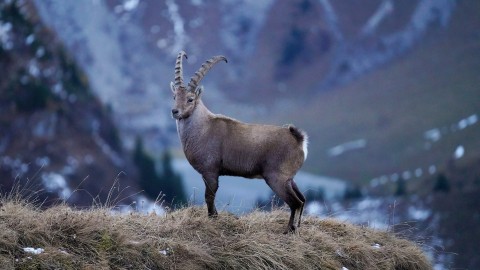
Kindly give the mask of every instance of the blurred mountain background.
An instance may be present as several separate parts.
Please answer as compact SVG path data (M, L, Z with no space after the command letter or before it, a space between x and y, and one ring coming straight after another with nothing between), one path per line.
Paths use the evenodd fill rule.
M221 0L217 1L95 0L74 1L44 0L5 0L0 3L0 176L4 187L12 186L15 179L38 179L51 196L86 206L94 197L104 198L118 179L126 197L139 201L138 190L149 190L148 199L162 191L169 201L187 201L192 192L191 183L173 187L182 176L192 175L182 158L175 123L170 116L171 98L169 84L172 80L175 57L181 49L190 56L184 65L186 79L206 60L214 55L224 54L230 62L215 67L204 80L204 101L213 112L225 114L249 122L282 124L292 123L306 130L310 137L309 157L304 166L304 182L329 180L345 183L345 196L329 196L328 184L312 190L310 200L324 202L307 207L312 214L352 213L347 218L359 223L386 224L408 224L409 232L430 247L436 269L460 268L473 269L480 268L480 262L475 255L474 243L478 243L480 217L478 197L480 186L480 44L480 2L464 0L377 0L358 1L300 0L291 1ZM353 218L360 212L380 213L360 220ZM147 186L151 178L160 184L156 187ZM89 192L72 192L78 187Z

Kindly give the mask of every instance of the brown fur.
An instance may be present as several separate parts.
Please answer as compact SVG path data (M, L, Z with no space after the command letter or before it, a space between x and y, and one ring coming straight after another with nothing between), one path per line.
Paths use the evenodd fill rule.
M218 188L218 177L222 175L242 176L248 178L263 178L272 190L290 206L291 214L286 232L295 230L295 218L298 211L298 227L301 220L305 198L296 185L293 178L304 162L307 137L305 133L299 129L290 125L283 127L270 125L248 124L222 115L214 114L208 110L201 100L201 89L194 85L188 88L182 85L171 84L175 102L172 112L173 117L177 119L177 128L184 152L189 163L201 174L206 186L205 199L207 204L209 216L216 216L217 212L214 203L215 195ZM216 62L209 60L197 73L205 74ZM179 53L179 60L186 53ZM217 56L217 61L226 59ZM197 76L195 80L199 81L203 78ZM211 64L205 68L207 63ZM177 57L177 67L179 66Z

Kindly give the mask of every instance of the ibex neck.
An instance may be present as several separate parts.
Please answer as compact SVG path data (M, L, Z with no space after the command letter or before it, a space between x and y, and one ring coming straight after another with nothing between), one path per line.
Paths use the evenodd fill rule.
M204 130L208 127L207 122L211 119L213 115L203 103L200 99L194 111L189 117L185 119L177 120L177 130L184 149L186 148L189 142L192 142L200 137Z

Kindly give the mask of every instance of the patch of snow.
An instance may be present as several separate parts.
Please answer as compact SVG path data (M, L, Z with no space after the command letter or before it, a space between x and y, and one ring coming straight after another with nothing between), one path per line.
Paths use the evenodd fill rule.
M358 210L362 211L367 209L376 208L382 205L382 200L378 199L366 198L360 201L359 201L356 207Z
M45 54L45 48L43 47L39 47L35 53L35 57L40 58L44 56ZM52 73L51 71L50 76ZM44 74L46 74L45 72Z
M368 142L364 139L357 139L359 140L350 141L336 146L329 149L327 152L329 156L338 156L346 152L358 149L365 148Z
M123 3L123 9L126 11L131 11L137 8L139 4L139 0L128 0Z
M358 224L365 224L369 227L382 230L383 229L388 229L387 216L386 212L387 208L385 200L374 198L367 197L360 200L347 209L343 207L340 203L334 203L331 205L334 213L332 216L342 221L346 221Z
M139 211L146 214L151 214L153 213L157 215L161 215L165 214L165 211L157 202L151 201L144 197L139 197L140 204L139 207L140 207Z
M131 205L120 205L112 211L112 214L129 214L133 212L141 213L146 215L151 214L159 215L163 215L165 214L165 210L160 203L156 201L152 201L143 196L138 196L135 201L133 201Z
M42 157L37 157L35 161L35 164L39 167L47 167L50 163L50 158L46 156Z
M346 267L342 266L341 270L350 270Z
M411 172L407 170L402 173L402 178L405 180L409 180L412 176Z
M470 126L474 125L478 122L478 118L477 114L473 114L469 116L447 126L443 126L442 128L436 128L429 130L424 133L424 138L431 143L436 142L440 140L442 136L442 134L445 135L449 133L452 133L463 130ZM431 144L427 143L425 148L428 150L431 148Z
M410 206L408 209L408 214L410 218L420 221L422 221L426 219L430 216L431 212L430 210L422 209L418 208L414 206Z
M388 182L388 177L384 175L383 175L379 177L379 182L382 184L384 184Z
M201 17L199 17L194 19L189 22L189 26L192 28L197 28L201 26L204 22L204 19Z
M26 46L27 45L31 45L35 40L35 38L34 34L30 34L29 37L28 35L25 41Z
M431 165L430 167L429 165L428 171L430 175L434 174L436 171L436 166L435 165Z
M175 55L181 50L185 49L185 44L187 43L188 39L185 32L184 25L185 24L183 19L180 15L178 6L174 0L166 0L165 3L167 5L169 17L173 25L173 30L175 35L174 39L174 43L170 49L171 55Z
M475 114L472 115L466 118L468 126L469 125L473 125L477 123L478 121L478 116Z
M423 175L423 171L422 168L417 168L414 172L416 178L417 176L417 178L422 176Z
M8 48L5 48L8 43L10 43L10 39L9 32L10 32L12 28L12 24L9 22L5 22L0 21L0 45L1 45L6 49Z
M191 0L191 4L194 6L199 6L203 4L203 0Z
M441 136L441 132L438 128L434 128L434 129L429 130L424 133L424 138L433 142L440 140Z
M337 41L343 40L343 35L340 29L337 15L329 1L330 0L319 0L319 1L323 8L324 12L324 16L330 29L334 35L334 36Z
M466 128L477 123L478 119L478 116L475 114L472 115L466 118L462 119L458 122L456 126L457 126L459 130L465 129Z
M11 170L12 176L14 178L16 178L28 172L29 168L29 164L25 163L23 163L21 159L18 158L14 159L8 156L4 156L0 158L0 165L2 165Z
M324 209L323 205L321 203L317 201L312 201L314 202L307 203L306 208L306 213L312 215L317 215L317 216L321 215Z
M66 179L61 175L57 173L51 172L50 173L46 173L42 174L41 179L42 177L42 182L46 190L50 192L56 192L60 198L64 199L64 200L69 198L71 196L72 192L67 183Z
M156 44L159 49L163 49L167 47L168 46L168 42L167 39L163 38L159 38L161 39L158 39Z
M42 248L38 248L26 247L22 249L24 250L23 251L27 253L35 254L36 255L40 254L44 252L44 249Z
M172 254L173 252L173 250L169 248L167 248L163 250L158 251L160 252L160 253L166 256Z
M391 0L384 0L380 5L376 12L371 16L363 28L361 32L364 35L369 35L374 33L381 22L389 15L393 13L394 8L393 1Z
M380 249L381 247L381 245L377 243L375 243L371 246L376 249Z
M28 68L29 74L33 76L34 77L39 77L40 73L40 70L38 66L37 65L36 61L31 60L28 66Z
M465 153L465 148L461 145L460 145L455 149L454 156L455 159L459 159L463 157Z

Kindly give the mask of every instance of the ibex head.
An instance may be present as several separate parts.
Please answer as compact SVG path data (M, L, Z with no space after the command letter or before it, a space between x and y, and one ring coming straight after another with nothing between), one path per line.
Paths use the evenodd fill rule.
M204 63L191 79L186 87L183 81L183 76L182 63L183 57L187 58L186 52L182 51L178 55L175 67L175 82L171 82L170 86L173 93L174 103L172 110L172 116L176 119L183 119L187 118L191 115L199 101L203 87L198 85L209 70L217 63L222 60L227 62L227 59L223 56L215 56Z

